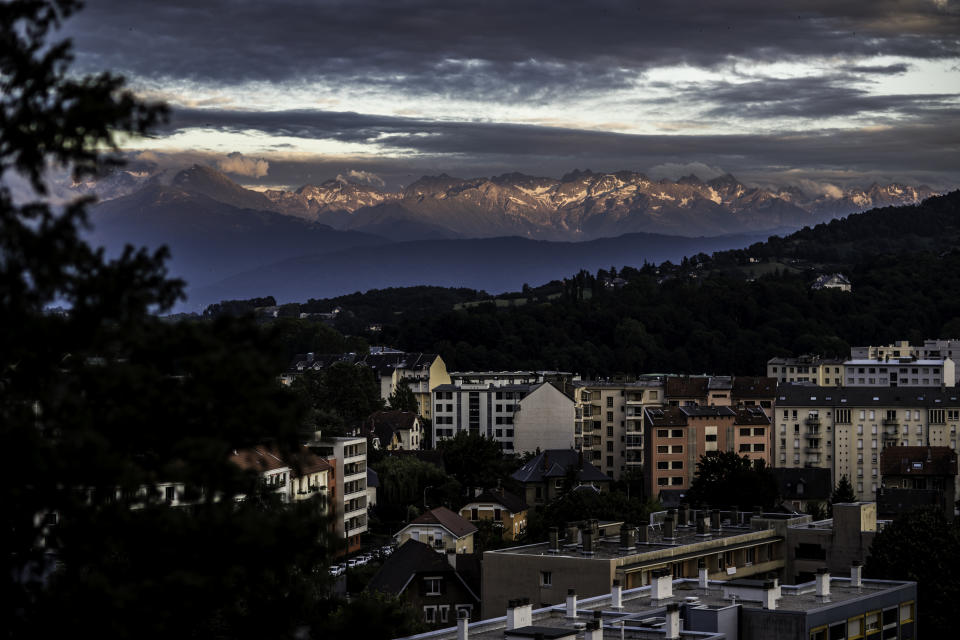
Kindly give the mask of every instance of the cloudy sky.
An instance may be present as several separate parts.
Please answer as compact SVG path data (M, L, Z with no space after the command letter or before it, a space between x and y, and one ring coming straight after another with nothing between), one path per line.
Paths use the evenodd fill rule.
M628 169L671 178L693 171L705 179L726 171L754 184L849 185L892 180L956 189L960 182L960 0L641 0L627 1L455 0L87 0L87 6L64 26L74 41L79 70L121 72L141 96L167 101L173 109L172 121L151 139L124 142L131 155L171 165L197 159L218 165L246 184L297 186L343 174L397 188L424 174L445 173L468 177L515 171L557 177L575 168L599 171Z

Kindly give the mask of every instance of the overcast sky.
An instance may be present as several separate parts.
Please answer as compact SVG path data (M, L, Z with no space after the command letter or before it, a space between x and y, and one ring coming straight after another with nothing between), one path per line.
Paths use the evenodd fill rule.
M960 187L960 3L956 0L738 0L601 1L521 0L258 0L87 0L87 7L64 25L75 46L80 71L118 71L143 97L165 100L173 109L172 121L152 139L126 141L130 153L155 162L175 164L197 159L218 165L246 184L295 186L348 174L396 188L424 174L444 172L468 178L514 171L557 177L575 168L605 171L629 169L671 179L692 171L706 179L727 171L753 184L855 185L894 180L946 188Z

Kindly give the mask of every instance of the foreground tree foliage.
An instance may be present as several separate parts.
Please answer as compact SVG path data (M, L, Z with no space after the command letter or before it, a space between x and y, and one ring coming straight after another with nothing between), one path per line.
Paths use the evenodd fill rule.
M702 456L697 465L697 472L685 497L685 502L696 505L708 505L712 507L738 507L746 509L761 506L766 509L774 507L778 499L778 489L775 478L762 459L752 460L745 456L742 457L733 452L720 452L716 455Z
M283 451L294 451L306 408L276 383L275 374L287 363L274 360L275 347L254 324L225 317L211 323L169 324L151 314L168 309L181 294L183 283L167 279L163 253L130 248L110 262L78 236L86 222L85 201L56 212L40 200L45 193L42 177L49 163L68 166L77 177L97 171L112 160L101 151L112 147L114 132L141 133L164 117L165 108L136 101L118 78L107 74L77 79L69 74L70 43L52 41L53 30L79 6L74 0L18 0L0 4L0 215L0 437L7 452L0 501L6 542L2 562L4 619L8 637L56 637L90 628L107 637L289 637L318 625L327 602L328 558L333 544L317 502L286 506L261 488L256 474L242 472L228 460L233 449L269 440ZM39 201L15 204L8 181L14 171L28 178ZM157 483L182 483L189 507L167 507ZM67 315L45 311L52 303L71 309ZM248 497L239 505L231 498L240 493Z
M960 526L956 523L947 523L939 509L928 508L899 516L877 534L871 546L864 571L865 576L870 578L917 581L919 630L926 637L955 637L954 609L960 600L960 582L957 578L957 570L960 565Z

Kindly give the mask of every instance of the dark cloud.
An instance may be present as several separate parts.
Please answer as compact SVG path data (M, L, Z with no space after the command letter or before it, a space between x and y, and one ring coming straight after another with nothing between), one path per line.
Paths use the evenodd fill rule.
M899 64L881 65L872 66L868 65L845 65L840 69L850 73L861 74L886 75L898 75L906 72L910 69L910 65L903 63L897 63Z
M791 131L772 134L702 135L639 135L539 126L475 122L439 122L420 119L318 111L257 112L181 110L175 113L172 128L203 126L234 132L250 131L380 145L386 152L382 159L336 158L286 159L271 156L269 181L293 184L328 178L354 169L376 172L393 188L409 182L421 173L450 173L464 176L487 175L512 171L558 176L576 167L607 171L623 169L643 170L657 165L702 162L741 175L772 175L838 171L850 176L892 175L903 181L919 175L936 186L956 184L956 159L960 153L960 110L953 108L897 126L842 130ZM306 167L315 167L316 174L305 180Z
M79 63L88 70L113 69L134 76L231 84L242 80L321 80L333 86L358 83L418 94L461 95L519 101L548 100L559 93L615 86L654 66L683 63L704 66L722 64L732 56L764 61L785 60L812 55L841 56L899 55L931 59L960 56L960 14L953 3L942 9L929 0L872 0L866 3L837 0L739 0L731 2L662 0L628 3L617 1L411 0L274 1L172 0L93 0L67 26L77 45Z

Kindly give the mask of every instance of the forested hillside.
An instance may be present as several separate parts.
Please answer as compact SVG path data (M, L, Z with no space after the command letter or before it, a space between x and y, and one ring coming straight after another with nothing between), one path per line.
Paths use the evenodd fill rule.
M697 373L761 374L766 360L773 355L810 352L843 356L851 345L940 336L960 336L960 254L955 249L960 232L960 191L911 207L876 210L751 246L747 249L696 257L679 265L670 264L576 276L527 292L528 304L504 308L489 304L442 312L428 306L402 304L402 289L392 293L394 319L369 340L406 349L441 352L451 370L552 368L600 376L661 371ZM853 282L853 292L810 290L817 274L841 269ZM744 277L741 266L766 267L767 274L754 278ZM613 287L614 275L627 282ZM359 298L346 308L362 308Z

